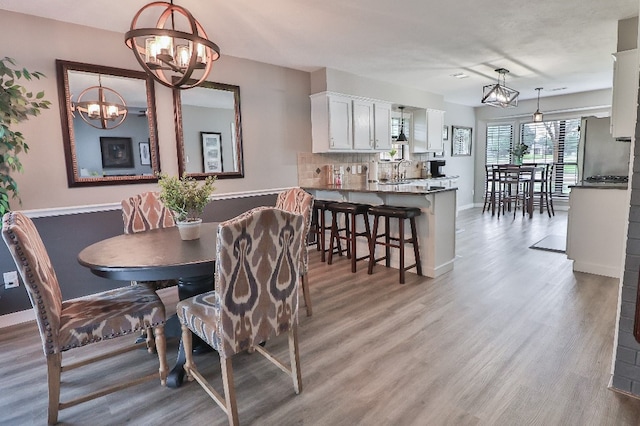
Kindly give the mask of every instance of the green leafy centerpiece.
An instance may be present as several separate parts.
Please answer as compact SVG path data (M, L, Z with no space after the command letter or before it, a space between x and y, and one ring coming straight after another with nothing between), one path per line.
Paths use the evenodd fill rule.
M518 143L513 146L510 151L514 159L514 163L518 165L522 165L523 156L529 152L529 146L523 143Z
M158 182L160 189L160 199L172 213L176 222L183 240L190 240L199 238L200 234L200 226L204 209L210 201L209 197L215 189L214 184L216 177L212 176L207 177L201 184L195 179L184 175L180 178L160 173Z

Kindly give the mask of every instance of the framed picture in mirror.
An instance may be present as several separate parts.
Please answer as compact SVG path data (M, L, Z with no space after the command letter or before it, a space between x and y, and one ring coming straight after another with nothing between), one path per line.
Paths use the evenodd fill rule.
M221 139L221 133L215 132L201 132L203 159L203 169L204 173L213 173L222 172L223 168L222 146Z
M151 160L149 142L140 142L139 144L140 164L143 165L151 165Z
M132 152L132 138L128 137L100 137L100 143L102 162L102 168L133 168L134 164Z

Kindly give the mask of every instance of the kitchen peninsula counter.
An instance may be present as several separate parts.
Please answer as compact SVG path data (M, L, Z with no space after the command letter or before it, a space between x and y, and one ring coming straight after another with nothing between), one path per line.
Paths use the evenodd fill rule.
M422 214L416 218L417 229L423 274L428 277L436 277L453 269L455 253L456 207L456 188L445 188L431 182L416 180L411 182L396 185L379 183L351 183L338 186L330 185L302 186L302 188L313 195L315 199L334 201L340 201L378 205L384 204L397 206L416 207L421 209ZM398 268L399 249L391 252L391 266ZM358 245L358 253L368 253L364 239L359 238ZM414 262L412 250L405 250L405 264L410 264ZM391 220L391 235L397 235L398 231L397 220ZM358 229L363 229L363 223L358 223ZM379 245L376 250L384 250ZM414 268L407 272L415 273ZM329 232L327 232L327 243L329 240ZM328 215L327 224L331 223ZM367 270L361 267L361 271Z

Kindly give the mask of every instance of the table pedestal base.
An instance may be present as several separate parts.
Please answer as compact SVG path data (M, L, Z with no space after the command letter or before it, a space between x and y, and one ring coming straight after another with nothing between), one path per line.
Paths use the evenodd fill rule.
M186 278L182 278L178 280L178 294L180 301L214 289L214 276L212 274L203 276ZM176 388L181 386L184 378L184 364L186 360L182 339L180 339L178 354L175 366L168 375L167 380L167 386L171 388ZM169 318L165 326L165 334L168 336L181 336L181 326L176 316ZM193 353L196 354L207 352L213 349L198 337L193 335Z

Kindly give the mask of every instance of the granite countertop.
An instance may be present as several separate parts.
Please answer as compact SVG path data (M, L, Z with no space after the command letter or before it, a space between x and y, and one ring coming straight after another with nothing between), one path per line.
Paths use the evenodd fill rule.
M377 182L375 183L363 183L353 184L347 183L339 186L333 185L326 185L304 186L301 189L312 190L345 191L359 192L380 193L414 194L421 195L457 190L457 187L450 188L446 188L433 183L427 183L425 179L410 180L406 183L398 184L389 184Z
M569 188L574 189L574 188L599 189L607 189L628 190L628 183L619 183L597 182L583 182L575 185L569 185Z

